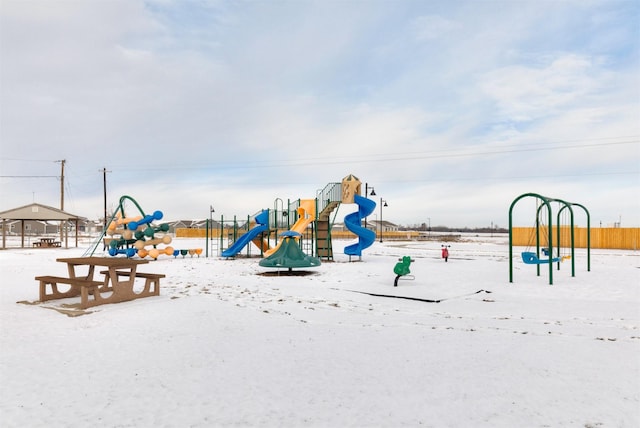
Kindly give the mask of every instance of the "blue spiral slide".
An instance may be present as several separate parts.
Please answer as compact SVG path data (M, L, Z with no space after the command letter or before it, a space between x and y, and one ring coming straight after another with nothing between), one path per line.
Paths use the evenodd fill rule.
M362 250L367 248L372 245L376 237L375 232L361 226L361 220L369 215L374 211L376 204L374 201L356 194L353 199L358 206L358 211L349 214L345 216L344 223L348 230L349 230L358 236L358 241L354 244L349 245L344 248L344 254L352 256L362 256Z
M263 210L260 214L255 217L257 225L241 236L227 249L220 254L224 257L232 257L238 254L245 246L259 235L269 227L267 226L268 220L268 210Z

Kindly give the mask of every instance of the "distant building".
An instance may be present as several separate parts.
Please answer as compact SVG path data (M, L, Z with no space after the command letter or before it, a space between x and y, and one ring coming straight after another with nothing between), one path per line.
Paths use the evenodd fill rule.
M382 232L398 231L400 229L399 226L391 222L385 221L380 222L376 220L367 219L367 229L371 230L375 232L380 232L380 227L382 226ZM348 230L343 223L334 223L332 230L337 231L346 231ZM362 223L363 228L365 223Z
M369 229L380 232L392 232L399 231L399 226L393 223L388 221L384 221L380 222L381 221L375 220L368 220L367 225Z
M207 224L207 220L199 219L194 220L181 220L161 222L164 223L169 224L169 233L175 233L176 229L180 229L184 228L189 229L206 229ZM213 220L211 223L211 228L213 229L220 228L220 222Z

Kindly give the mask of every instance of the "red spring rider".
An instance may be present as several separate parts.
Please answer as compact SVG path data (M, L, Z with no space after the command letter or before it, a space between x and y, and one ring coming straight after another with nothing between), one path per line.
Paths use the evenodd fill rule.
M442 245L442 257L445 261L446 262L448 261L449 253L448 247L451 247L449 246Z

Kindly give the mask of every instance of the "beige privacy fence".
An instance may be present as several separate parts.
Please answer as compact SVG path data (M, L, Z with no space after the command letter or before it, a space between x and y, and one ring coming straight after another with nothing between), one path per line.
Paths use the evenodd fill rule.
M427 237L424 232L412 231L384 231L383 235L383 239L394 240L414 240ZM188 238L206 238L206 229L188 228L177 228L175 232L177 237ZM358 237L355 234L349 231L337 231L333 230L331 235L335 239L354 239ZM221 232L219 228L210 230L210 238L219 238ZM233 232L229 231L223 232L225 237L232 235ZM239 236L247 232L243 229L237 232L238 237ZM277 233L281 233L287 230L285 228ZM379 233L378 231L375 238L379 239Z
M640 228L601 228L599 227L590 229L590 247L596 249L625 249L638 250L640 247ZM536 243L535 234L535 227L512 227L512 244L516 246L535 247ZM587 228L574 227L574 242L575 248L587 248ZM562 247L570 247L571 228L567 226L560 226L560 242ZM548 229L540 227L540 246L546 246L548 235ZM557 247L557 228L554 226L552 231L554 247Z
M610 249L627 249L636 250L640 249L640 228L591 228L591 248ZM513 233L512 237L514 246L535 247L535 227L512 227ZM424 232L410 231L385 231L382 236L384 240L413 240L425 237ZM177 228L175 237L192 238L205 238L207 230L192 228ZM574 227L575 248L587 248L587 229ZM570 248L570 227L561 226L561 246ZM346 231L333 231L332 235L334 239L351 239L356 237L353 233ZM541 246L546 246L548 233L547 228L540 228L540 238ZM210 238L220 238L220 229L216 228L210 231ZM557 232L555 226L553 232L554 247L557 246ZM242 230L238 232L239 236L247 231ZM447 240L440 236L440 240ZM380 239L379 234L376 239Z

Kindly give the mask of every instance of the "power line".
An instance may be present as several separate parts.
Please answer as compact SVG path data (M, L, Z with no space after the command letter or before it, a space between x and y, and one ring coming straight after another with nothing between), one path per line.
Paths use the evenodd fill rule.
M204 171L212 169L244 169L312 166L330 164L344 164L356 162L360 164L364 163L393 162L416 160L441 159L452 158L488 156L513 153L550 151L555 150L570 150L600 147L607 147L640 143L638 139L625 141L611 142L602 142L587 144L559 144L543 146L537 145L517 148L517 145L502 146L505 148L492 150L472 151L468 148L433 151L405 152L401 154L392 153L345 156L331 156L263 161L246 161L240 164L227 163L209 164L201 164L197 163L167 166L161 165L143 167L139 165L118 167L121 171L130 169L151 171L156 170L179 170L200 169Z
M638 175L640 171L625 171L621 172L606 172L570 174L549 174L545 175L499 176L492 177L484 176L454 177L448 176L446 181L450 182L455 181L493 181L516 180L547 179L581 177L612 176ZM434 178L432 177L413 180L409 179L405 180L377 180L377 182L388 183L434 182Z
M56 161L41 159L33 159L13 158L0 158L0 161L10 161L29 162L58 162L60 161Z
M538 152L560 150L570 150L627 145L640 143L638 136L600 138L588 139L593 142L586 144L577 140L569 140L561 142L520 145L516 144L503 145L495 149L477 150L469 146L456 149L449 149L396 153L361 154L350 156L329 156L259 161L246 160L242 163L210 163L204 164L196 163L176 165L132 166L113 166L116 170L125 171L129 170L144 171L190 170L199 169L203 171L218 170L236 170L264 168L300 167L319 166L328 164L377 163L402 162L420 160L472 157L482 157L515 153ZM0 178L57 178L60 176L40 175L1 175ZM623 141L608 141L613 138L624 139Z
M0 178L59 178L58 174L54 176L49 175L0 175Z

